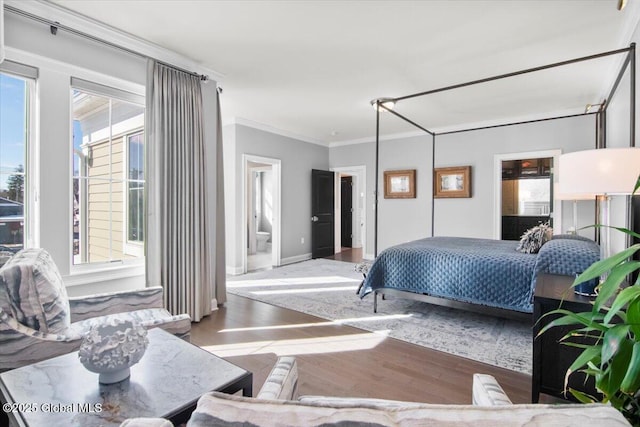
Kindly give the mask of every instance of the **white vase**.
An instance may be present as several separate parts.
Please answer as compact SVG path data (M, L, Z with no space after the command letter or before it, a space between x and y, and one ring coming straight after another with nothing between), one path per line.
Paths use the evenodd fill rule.
M92 326L81 344L78 355L81 363L90 371L99 374L99 382L103 384L111 384L122 381L130 376L130 367L139 362L145 352L148 342L146 329L136 322L129 320L112 319L106 322Z

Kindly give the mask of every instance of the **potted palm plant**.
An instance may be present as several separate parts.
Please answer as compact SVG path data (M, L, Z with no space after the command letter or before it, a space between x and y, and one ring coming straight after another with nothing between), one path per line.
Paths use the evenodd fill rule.
M627 286L626 278L640 268L640 262L632 260L633 255L640 250L640 244L635 244L630 247L605 259L596 262L576 278L572 287L607 275L605 280L598 287L598 295L594 301L592 310L588 312L576 313L560 308L546 314L560 316L541 329L539 335L553 327L575 325L577 327L568 332L562 339L563 344L583 349L581 353L568 369L565 378L565 389L569 377L573 372L580 371L595 379L595 386L602 396L595 396L570 388L566 390L582 403L606 402L619 410L632 425L640 427L640 285L640 276L631 286ZM640 238L639 234L625 228L611 227L621 232ZM633 193L640 187L640 176Z

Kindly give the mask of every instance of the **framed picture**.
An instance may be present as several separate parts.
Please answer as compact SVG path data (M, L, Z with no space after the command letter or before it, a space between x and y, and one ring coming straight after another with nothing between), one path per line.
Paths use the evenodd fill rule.
M461 167L434 168L434 198L471 198L471 166L463 166Z
M416 174L416 170L399 170L395 171L384 171L384 198L416 198L416 185L415 180Z

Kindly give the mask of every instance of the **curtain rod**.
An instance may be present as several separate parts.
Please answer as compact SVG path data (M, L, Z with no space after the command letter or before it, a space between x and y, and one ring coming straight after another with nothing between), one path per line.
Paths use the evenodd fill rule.
M4 7L7 11L47 25L50 27L50 31L52 35L56 35L59 28L60 29L70 33L90 40L122 51L132 55L147 59L151 59L164 65L186 73L197 77L203 81L208 81L208 76L207 75L196 73L174 65L134 50L78 30L55 21L50 20L19 9L9 5L5 4Z

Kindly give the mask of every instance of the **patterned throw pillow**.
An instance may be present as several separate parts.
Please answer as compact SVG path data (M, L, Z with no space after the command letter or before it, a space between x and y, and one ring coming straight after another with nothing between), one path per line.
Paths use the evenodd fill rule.
M537 254L543 244L550 240L553 236L553 230L547 221L547 223L543 223L528 230L521 236L521 239L516 249L521 252L529 254Z
M14 255L0 270L0 307L21 324L44 333L57 333L68 329L70 325L70 308L66 289L56 265L50 255L43 249L25 249Z

